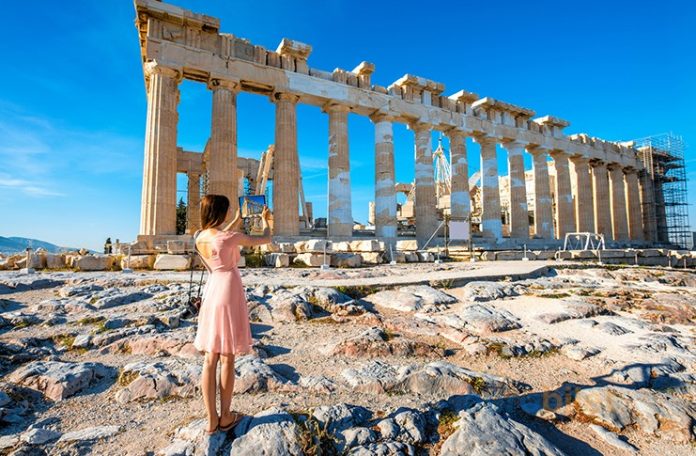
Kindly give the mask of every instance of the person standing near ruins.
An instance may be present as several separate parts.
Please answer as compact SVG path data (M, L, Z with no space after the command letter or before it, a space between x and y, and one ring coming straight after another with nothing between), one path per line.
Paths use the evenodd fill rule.
M201 201L201 230L194 235L196 251L201 255L210 275L204 289L194 345L197 350L205 353L201 387L208 418L208 434L213 434L216 430L229 431L241 420L242 415L230 410L235 378L235 356L251 352L252 339L245 294L237 266L240 256L240 246L253 246L271 243L269 222L271 217L269 209L265 205L261 215L263 230L262 236L250 236L243 232L243 221L239 211L233 219L229 199L222 195L205 195ZM218 363L221 363L220 386L220 415L217 414L216 403L217 378L216 373Z

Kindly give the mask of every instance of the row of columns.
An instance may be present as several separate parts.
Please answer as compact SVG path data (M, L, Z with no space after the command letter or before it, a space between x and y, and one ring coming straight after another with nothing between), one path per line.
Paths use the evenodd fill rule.
M534 232L537 237L563 239L566 233L576 231L598 232L614 240L640 240L652 235L654 228L644 225L642 215L651 191L647 188L650 178L639 178L635 171L621 167L513 141L501 141L507 151L510 186L510 233L513 238L525 239L530 235L523 153L526 149L533 157L535 205L534 214ZM140 234L175 234L177 111L181 75L179 71L150 62L145 65L149 82L141 225ZM299 161L297 147L296 106L300 96L290 93L276 93L271 97L276 107L273 205L275 235L299 235ZM207 161L208 193L228 195L234 211L238 206L236 174L237 149L236 100L239 83L212 78L208 85L213 94L211 138ZM338 103L329 103L323 107L329 119L328 176L328 234L332 237L350 237L353 225L351 206L348 124L349 107ZM392 118L385 113L377 112L371 116L375 131L375 219L376 237L395 238L397 233L394 154ZM431 125L413 122L409 127L414 132L416 237L421 245L437 230L436 196L432 164ZM481 231L484 237L502 239L502 228L496 138L474 134L473 139L480 145L482 206ZM465 132L454 129L447 132L451 148L451 219L466 220L471 212ZM189 221L198 218L200 176L189 174ZM555 212L552 207L548 166L549 154L555 164ZM571 190L571 179L575 185L575 199Z

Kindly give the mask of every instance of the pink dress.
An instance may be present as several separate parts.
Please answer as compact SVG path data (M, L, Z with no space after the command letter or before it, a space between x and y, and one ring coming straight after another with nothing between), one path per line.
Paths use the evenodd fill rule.
M246 235L234 232L218 231L213 238L210 259L203 259L211 272L203 291L201 307L198 318L198 325L194 345L196 350L227 355L235 355L251 352L252 339L245 293L237 266L240 257L239 238Z

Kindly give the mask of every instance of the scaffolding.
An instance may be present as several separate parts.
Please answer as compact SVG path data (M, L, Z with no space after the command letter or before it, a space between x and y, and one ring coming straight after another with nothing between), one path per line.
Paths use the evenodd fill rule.
M682 248L687 248L691 235L689 224L687 183L684 156L685 145L681 137L669 133L634 140L634 143L645 166L652 188L651 194L643 198L644 211L647 215L643 222L654 226L656 239L660 243L677 245ZM653 207L646 208L646 204Z

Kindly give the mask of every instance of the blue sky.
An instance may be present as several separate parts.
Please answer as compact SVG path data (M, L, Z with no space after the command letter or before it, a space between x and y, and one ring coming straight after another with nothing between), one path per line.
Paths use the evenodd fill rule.
M221 18L221 29L273 50L284 36L313 45L309 65L329 72L337 67L349 70L365 59L376 64L373 83L386 86L407 72L445 83L447 95L463 89L534 109L539 116L549 114L571 121L566 133L584 132L610 140L625 140L670 131L683 136L688 145L687 168L690 179L691 225L696 226L696 31L696 5L687 1L636 2L618 1L550 2L497 1L493 2L444 1L420 2L306 1L213 1L173 0L176 5ZM0 74L0 235L33 237L63 245L99 248L107 236L131 241L138 234L146 103L132 2L123 0L75 1L10 2L3 6L3 26L0 30L0 55L4 66ZM317 107L301 106L298 110L298 140L307 199L314 202L315 217L326 215L326 172L328 119ZM355 220L366 221L368 203L373 197L373 127L368 119L351 114L349 124ZM266 98L242 93L238 98L238 154L257 157L273 139L274 107ZM211 96L202 84L185 81L181 87L179 146L201 151L210 132ZM413 176L413 134L402 125L395 125L397 181L410 181ZM472 173L477 169L477 145L469 148ZM183 177L179 189L186 190Z

